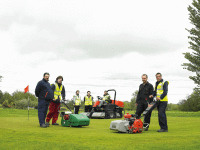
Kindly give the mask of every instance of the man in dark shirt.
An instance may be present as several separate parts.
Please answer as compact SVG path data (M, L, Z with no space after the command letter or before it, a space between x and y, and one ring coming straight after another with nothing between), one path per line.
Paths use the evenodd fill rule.
M49 81L49 73L44 73L43 78L41 81L39 81L35 89L35 94L38 98L38 115L40 127L44 128L49 127L45 124L45 120L48 108L50 102L53 98L53 90L52 90L48 81Z
M151 84L147 81L148 79L148 77L145 73L144 75L143 73L142 78L143 83L139 86L139 90L136 101L137 110L136 111L137 118L139 118L143 112L144 111L145 111L148 106L148 104L153 100L149 98L149 97L153 91L153 87L152 84ZM147 113L149 114L145 115L144 122L145 131L148 131L149 126L150 122L151 113Z

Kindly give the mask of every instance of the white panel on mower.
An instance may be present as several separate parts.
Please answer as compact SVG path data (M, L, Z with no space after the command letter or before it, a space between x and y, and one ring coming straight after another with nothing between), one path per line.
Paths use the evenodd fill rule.
M105 116L105 112L94 112L92 115L93 118L104 118ZM82 113L79 114L82 114L88 117L90 114L90 112L86 112ZM120 118L120 114L118 113L116 113L116 117L119 118ZM113 113L110 113L110 117L113 118L114 117Z
M86 112L82 113L79 114L82 114L88 117L90 113L91 112Z
M92 114L92 118L105 118L105 112L95 112Z
M70 111L65 111L65 114L69 114L68 115L73 113Z
M123 120L114 120L116 121L112 121L110 125L110 129L112 130L116 130L120 132L128 132L128 129L129 121Z

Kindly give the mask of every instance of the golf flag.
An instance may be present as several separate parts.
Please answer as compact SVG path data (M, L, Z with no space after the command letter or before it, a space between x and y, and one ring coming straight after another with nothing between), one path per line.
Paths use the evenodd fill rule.
M29 85L24 89L24 93L30 92L29 91Z

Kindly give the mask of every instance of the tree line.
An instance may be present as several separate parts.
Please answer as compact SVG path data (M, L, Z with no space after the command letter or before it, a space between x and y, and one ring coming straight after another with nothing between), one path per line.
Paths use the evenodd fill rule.
M3 93L0 89L0 106L4 108L24 109L26 109L28 108L28 106L33 109L37 109L38 105L38 101L37 97L34 96L36 95L29 93L25 93L21 91L16 91L11 94L7 93L9 92L5 92ZM200 109L200 91L196 89L195 92L194 92L185 99L180 102L177 104L171 104L173 103L168 104L167 109L168 111L172 110L191 111L199 111ZM135 91L132 95L131 101L124 101L124 110L129 111L134 111L136 110L136 106L135 105L138 91ZM68 99L68 104L67 104L70 109L73 110L73 101L72 99ZM84 111L84 102L82 101L80 108ZM63 103L61 106L62 109L66 109L65 105Z

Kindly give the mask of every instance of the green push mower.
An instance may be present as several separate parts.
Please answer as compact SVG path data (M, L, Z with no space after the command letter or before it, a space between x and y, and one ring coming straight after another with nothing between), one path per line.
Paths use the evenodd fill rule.
M61 104L62 102L70 111L61 112L60 115L62 117L61 121L61 125L64 127L74 127L89 126L90 120L88 117L82 114L73 114L71 110L67 105L68 101L64 100L61 100Z

